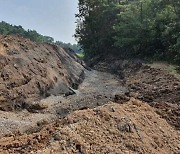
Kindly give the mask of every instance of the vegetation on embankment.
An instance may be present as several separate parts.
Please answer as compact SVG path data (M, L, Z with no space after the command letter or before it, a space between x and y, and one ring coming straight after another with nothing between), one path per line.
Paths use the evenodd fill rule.
M10 24L3 21L1 22L0 23L0 34L4 35L8 35L17 34L25 38L29 38L31 41L38 42L44 42L51 43L55 40L53 38L48 36L44 36L40 34L34 30L27 29L29 30L26 31L20 24L19 26L13 25Z
M99 55L115 54L116 56L127 57L138 57L153 60L162 60L180 65L180 2L177 0L132 0L90 0L79 0L79 13L76 15L77 19L77 26L75 35L84 50L87 57L93 57Z
M29 30L31 29L25 30L20 24L19 26L13 25L10 24L3 21L1 22L0 23L0 34L5 35L10 35L14 34L17 35L15 34L22 36L22 37L30 39L32 41L40 43L50 43L55 44L63 48L69 48L76 52L81 52L81 46L78 44L65 43L60 41L55 41L52 37L48 36L44 36L40 34L35 30Z
M77 53L77 55L80 59L84 59L84 53Z

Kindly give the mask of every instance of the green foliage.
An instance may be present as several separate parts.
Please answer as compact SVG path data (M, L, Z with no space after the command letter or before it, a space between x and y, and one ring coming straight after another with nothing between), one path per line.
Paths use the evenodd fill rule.
M22 36L23 37L28 38L33 41L38 42L44 42L53 43L54 41L54 39L53 38L48 36L44 36L38 33L34 30L24 30L22 26L19 26L11 25L3 21L1 22L0 23L0 34L6 35L17 34Z
M77 53L82 53L83 51L80 45L81 44L74 44L68 43L64 43L60 41L56 41L56 45L57 45L63 48L69 48L76 52Z
M77 55L80 59L84 59L84 53L77 53Z
M170 67L169 65L169 68L167 70L172 73L177 74L178 74L178 70L177 72L176 67L171 65Z
M116 18L117 11L116 7L112 2L106 1L104 0L104 4L101 0L79 0L79 14L76 15L77 19L78 17L77 23L77 27L75 36L78 40L84 50L86 56L93 56L99 54L100 54L109 50L112 50L113 46L113 38L114 34L113 30L113 26L116 22L115 18Z
M22 28L24 27L20 26L11 25L3 21L1 22L0 23L0 34L5 35L17 34L20 35L25 38L29 38L31 40L35 42L41 43L45 42L46 43L55 43L57 45L61 46L63 48L71 48L73 51L78 52L83 52L80 45L78 44L65 43L58 41L55 42L53 38L49 36L44 36L38 33L34 30L30 30L28 29L27 31Z
M95 55L100 55L109 53L114 53L123 56L133 57L154 58L180 64L180 1L176 0L109 0L79 0L79 13L75 16L78 18L77 21L76 35L75 35L85 52L85 55L91 57Z

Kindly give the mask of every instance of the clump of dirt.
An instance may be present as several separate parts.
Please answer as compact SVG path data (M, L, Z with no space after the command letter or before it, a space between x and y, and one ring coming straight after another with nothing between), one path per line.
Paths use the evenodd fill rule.
M132 98L129 102L122 104L113 103L111 102L101 107L93 109L87 109L79 111L72 113L60 121L45 127L38 133L12 136L6 137L0 139L0 143L1 153L40 153L44 154L49 153L96 153L174 153L178 154L180 151L180 132L171 127L168 123L157 114L154 109L147 104L136 99Z
M142 61L140 60L123 60L115 59L112 57L111 57L107 59L102 60L104 61L99 61L98 63L93 66L96 70L104 72L108 72L112 74L118 75L118 76L121 80L125 80L126 78L127 77L133 74L134 74L141 69L142 65Z
M149 66L146 65L141 68L137 73L132 76L129 76L126 81L126 83L130 90L133 96L136 96L136 98L140 99L147 102L152 106L156 108L157 112L158 113L167 120L170 124L174 125L177 129L180 129L180 99L180 80L172 74L168 73L167 71Z
M126 82L129 87L135 92L137 92L140 94L137 96L147 102L160 101L165 101L170 103L179 104L180 102L180 80L173 75L164 71L160 69L155 68L148 66L144 66L134 75L133 79L132 76L128 77Z
M119 76L119 78L121 81L122 85L128 88L130 92L122 96L115 96L115 101L120 102L126 100L130 97L134 97L144 101L148 103L152 106L156 108L157 113L166 119L170 124L174 126L178 129L180 129L180 80L179 76L171 73L161 67L161 68L154 67L154 64L146 64L140 60L123 60L113 59L112 57L101 61L94 66L95 69L102 71L113 73Z
M19 36L8 36L0 35L0 110L7 111L18 110L24 108L28 108L30 102L37 101L48 96L52 94L57 95L61 94L70 95L74 93L70 87L77 87L79 83L83 80L84 68L81 64L82 64L74 54L61 48L54 45L48 44L39 44L26 39Z

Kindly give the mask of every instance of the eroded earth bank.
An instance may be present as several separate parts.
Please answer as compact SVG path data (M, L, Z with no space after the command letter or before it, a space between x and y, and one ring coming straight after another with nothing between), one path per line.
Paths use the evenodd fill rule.
M89 68L70 51L50 44L37 44L26 39L16 36L0 36L0 153L66 153L80 153L84 154L93 153L123 153L180 153L180 106L180 82L179 75L170 74L164 67L158 67L153 64L146 64L138 60L120 60L109 57L94 63L92 69Z

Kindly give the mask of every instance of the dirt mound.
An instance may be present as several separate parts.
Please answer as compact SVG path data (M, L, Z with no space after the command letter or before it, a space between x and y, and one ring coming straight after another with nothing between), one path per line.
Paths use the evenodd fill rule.
M126 81L126 83L130 90L133 96L136 96L136 98L140 99L147 102L152 106L156 108L157 112L168 121L177 128L180 129L180 80L172 74L168 73L167 71L149 66L145 65L147 66L144 66L137 72L133 76L129 76Z
M0 39L0 110L4 110L7 111L17 109L28 108L28 102L36 101L40 99L48 96L52 94L57 95L62 94L69 95L74 93L70 87L76 88L81 81L83 77L83 72L84 68L81 64L77 57L68 51L54 45L48 44L40 44L32 42L30 40L17 36L2 36L1 34Z
M121 102L126 100L130 97L134 97L144 101L148 103L152 106L156 108L157 113L167 120L170 124L174 126L178 129L180 129L180 79L178 75L172 74L166 70L161 66L161 68L157 67L154 67L154 64L146 64L140 60L119 60L112 57L104 60L97 63L94 67L96 69L105 72L109 72L118 75L121 81L122 85L129 89L129 93L124 96L116 96L114 101Z
M163 101L164 100L167 102L171 103L180 104L180 80L173 75L162 70L161 69L153 68L149 66L143 66L134 76L134 78L131 77L131 76L127 79L127 83L130 88L134 90L133 91L139 92L139 96L137 96L147 102L159 101Z
M0 139L1 153L34 153L85 153L148 153L180 153L180 132L174 129L163 119L157 114L154 109L145 103L138 100L132 98L129 102L122 104L109 103L106 105L93 109L88 109L72 113L62 120L56 123L46 127L38 133L35 133L30 135L12 136Z

